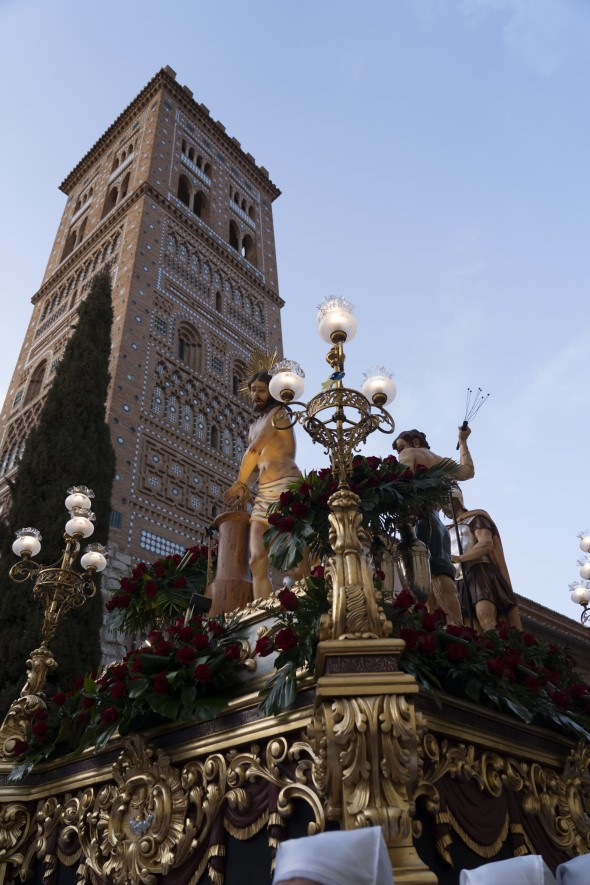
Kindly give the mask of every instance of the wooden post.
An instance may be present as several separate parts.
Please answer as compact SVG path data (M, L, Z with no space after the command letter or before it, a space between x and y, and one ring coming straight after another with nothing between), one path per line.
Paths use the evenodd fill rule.
M216 577L204 594L213 601L209 614L213 616L245 607L252 599L252 585L248 561L249 515L243 511L230 511L220 514L213 523L219 532L219 542Z

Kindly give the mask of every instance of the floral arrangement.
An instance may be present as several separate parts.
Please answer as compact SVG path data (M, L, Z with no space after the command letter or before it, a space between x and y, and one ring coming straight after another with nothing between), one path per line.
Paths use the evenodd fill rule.
M501 625L497 632L490 631L483 635L468 627L446 625L444 611L428 612L424 604L417 603L409 591L403 590L385 610L393 625L393 635L404 640L406 647L400 658L400 668L414 676L424 691L441 707L441 692L469 699L478 704L494 707L527 723L533 722L590 740L590 686L574 671L575 662L566 651L552 644L541 643L533 635ZM323 569L318 567L307 581L307 592L301 595L287 589L278 594L279 616L271 631L258 640L256 651L260 656L278 652L275 672L263 690L262 712L267 715L281 713L296 697L298 668L313 674L320 616L328 610L327 590L323 578ZM376 585L381 577L377 572Z
M138 562L130 577L123 577L106 606L107 612L106 625L112 632L126 634L144 633L170 623L177 617L185 613L192 598L204 594L207 584L209 561L209 548L205 546L195 546L186 550L183 555L175 554L161 558L152 563ZM211 559L214 566L215 553L211 550Z
M374 536L382 532L392 535L395 530L413 521L421 514L441 507L448 499L450 487L456 470L455 462L444 460L430 468L419 465L414 472L398 462L394 455L383 458L354 456L348 487L360 497L360 510L365 528ZM269 508L269 527L264 536L271 564L279 570L290 570L301 560L305 548L309 546L320 561L330 554L328 535L328 498L338 490L338 483L329 467L316 471L312 471L294 482L282 493L278 502Z
M240 627L239 621L225 622L222 617L207 619L199 615L186 624L180 619L167 629L152 631L143 645L127 654L122 661L109 665L101 675L91 674L79 679L73 691L56 693L35 716L29 742L18 741L14 751L20 760L11 773L11 780L18 780L38 762L57 756L77 755L88 746L102 747L116 731L123 735L163 721L199 721L215 717L227 703L228 689L236 683L244 653L238 634Z

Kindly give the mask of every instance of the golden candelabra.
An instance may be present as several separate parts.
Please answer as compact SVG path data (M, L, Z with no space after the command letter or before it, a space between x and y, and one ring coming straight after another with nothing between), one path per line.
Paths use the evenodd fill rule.
M395 397L396 388L389 372L381 367L366 375L361 391L344 387L344 343L357 333L351 306L344 299L330 298L319 307L318 332L332 346L326 358L333 371L323 390L306 404L298 401L303 391L303 371L297 363L286 359L271 369L270 394L284 405L273 418L276 428L292 427L297 421L328 453L340 487L329 499L330 542L333 553L324 569L332 610L322 618L316 666L317 685L314 715L307 735L314 752L313 779L324 802L326 818L339 822L342 829L381 825L394 869L395 881L417 885L437 882L413 848L415 797L422 771L418 748L426 725L415 709L413 700L419 689L413 677L399 670L398 659L404 648L403 640L391 638L392 627L383 612L363 543L365 539L359 509L360 499L348 486L354 452L374 430L392 434L396 425L384 406Z
M89 544L79 563L85 571L79 572L73 568L80 549L81 540L90 537L94 530L94 515L91 510L92 491L84 486L69 488L65 504L70 514L64 533L65 547L59 561L49 566L42 565L33 559L41 550L41 535L37 529L29 527L18 530L12 550L22 558L11 567L9 575L18 584L34 580L33 595L43 606L44 616L40 646L32 651L27 662L27 678L18 698L14 700L0 728L0 761L14 760L20 742L27 740L31 723L36 714L46 707L44 689L48 672L58 666L48 646L55 635L60 619L71 609L81 606L96 593L93 575L106 567L105 548L98 544Z

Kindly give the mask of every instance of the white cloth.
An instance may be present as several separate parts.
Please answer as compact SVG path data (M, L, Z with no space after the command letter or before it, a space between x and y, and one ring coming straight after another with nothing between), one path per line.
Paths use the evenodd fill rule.
M308 878L322 885L394 885L390 860L380 826L353 830L328 832L286 841L280 844L277 852L273 885L295 877Z
M574 858L558 866L556 872L556 878L558 885L589 885L590 881L590 854L585 854Z
M556 881L553 875L540 855L527 855L485 864L473 870L462 870L460 874L460 885L555 885Z

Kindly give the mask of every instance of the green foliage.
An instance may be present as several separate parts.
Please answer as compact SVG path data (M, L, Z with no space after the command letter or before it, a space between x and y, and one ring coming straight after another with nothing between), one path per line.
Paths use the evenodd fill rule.
M59 559L67 514L64 503L68 487L83 484L95 490L93 508L96 515L96 528L92 540L105 543L108 535L115 456L106 419L105 406L109 382L108 366L111 344L112 307L110 282L105 274L94 278L89 294L80 306L77 326L66 347L36 424L30 431L22 458L12 485L12 500L7 519L0 528L0 687L0 710L5 710L24 684L26 661L31 650L39 645L41 637L41 605L33 600L32 584L15 584L7 574L15 559L11 549L15 531L23 526L37 526L44 537L39 561L49 565ZM102 615L101 597L98 591L94 598L64 618L51 647L59 663L57 678L61 686L70 688L77 673L97 666L100 656L99 634Z
M29 742L19 744L18 761L10 776L10 781L17 781L38 763L54 757L75 757L87 747L102 748L117 731L121 735L139 731L165 721L204 721L215 717L227 704L230 689L236 682L243 654L240 638L240 619L227 620L222 617L211 619L195 616L187 626L182 618L165 631L153 630L143 646L127 654L122 661L109 665L99 678L93 675L78 678L72 691L55 693L45 710L40 710L34 718Z
M444 460L430 468L419 466L413 471L401 464L392 455L385 458L354 456L348 487L360 497L359 507L364 527L373 537L383 533L391 535L402 526L415 520L418 516L440 508L448 500L449 490L457 469L455 462ZM328 499L338 490L338 484L329 467L318 471L312 471L292 483L276 503L269 508L269 527L264 536L271 564L279 571L293 569L302 558L307 546L318 559L323 560L331 554L329 543Z

